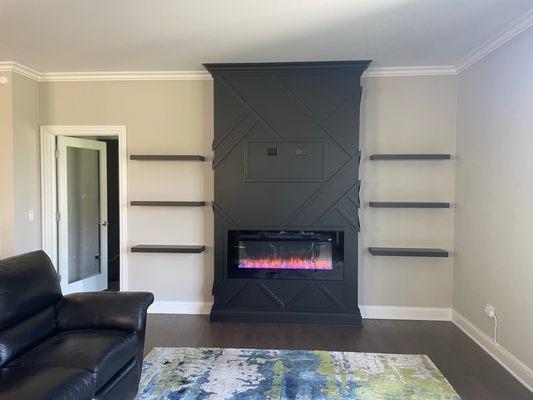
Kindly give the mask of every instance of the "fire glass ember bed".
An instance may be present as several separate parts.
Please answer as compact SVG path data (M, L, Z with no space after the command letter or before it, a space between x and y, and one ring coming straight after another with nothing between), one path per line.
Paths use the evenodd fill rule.
M229 230L228 235L228 278L294 279L342 279L344 235L344 231L270 230Z

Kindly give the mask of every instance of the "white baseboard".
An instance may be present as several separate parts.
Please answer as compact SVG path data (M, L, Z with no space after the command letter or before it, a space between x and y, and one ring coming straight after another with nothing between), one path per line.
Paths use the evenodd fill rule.
M173 301L156 301L148 308L148 313L173 314L197 314L202 315L209 314L211 309L212 303L206 302L195 302Z
M468 336L499 363L518 380L531 391L533 392L533 370L519 360L507 350L495 341L488 335L459 313L454 310L452 316L452 322L458 327Z
M451 309L449 308L437 308L415 307L380 306L366 306L362 305L360 308L362 317L366 319L385 319L408 320L420 320L443 321L450 321L452 316Z

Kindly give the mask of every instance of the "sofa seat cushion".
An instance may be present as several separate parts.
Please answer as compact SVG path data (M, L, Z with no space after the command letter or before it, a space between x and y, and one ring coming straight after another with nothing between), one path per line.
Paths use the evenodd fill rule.
M93 398L95 393L94 378L91 373L83 369L60 367L26 366L4 368L0 369L0 399L6 400L89 400Z
M110 330L78 330L63 332L51 337L13 361L9 366L39 365L78 368L86 370L93 374L95 382L95 390L97 391L103 386L136 355L139 348L139 341L136 334L124 331Z

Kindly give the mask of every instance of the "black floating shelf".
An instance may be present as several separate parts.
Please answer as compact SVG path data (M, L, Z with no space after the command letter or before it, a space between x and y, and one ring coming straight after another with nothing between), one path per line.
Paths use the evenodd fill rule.
M451 154L374 154L370 156L370 160L376 160L374 161L381 160L447 160L451 159Z
M378 247L369 247L369 251L371 255L378 256L390 256L413 257L448 257L449 255L448 251L440 249L426 248L400 248Z
M205 161L205 157L200 155L130 155L130 160L147 161Z
M144 206L161 207L159 206L166 207L174 207L172 206L181 207L202 207L206 205L206 201L131 201L130 204L132 206Z
M131 247L131 252L150 253L200 253L205 252L206 246L200 245L138 245Z
M369 206L375 208L450 208L450 203L440 202L369 202Z

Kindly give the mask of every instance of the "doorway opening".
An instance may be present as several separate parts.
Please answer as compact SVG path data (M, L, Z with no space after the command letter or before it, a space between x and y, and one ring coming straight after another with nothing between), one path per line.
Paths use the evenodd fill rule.
M120 238L119 195L119 155L118 138L100 138L96 140L106 143L107 173L107 219L108 223L107 240L107 249L108 281L107 290L112 291L120 291Z
M126 259L127 252L126 231L126 156L125 127L61 126L43 126L41 130L41 157L43 232L43 249L48 253L61 278L61 286L64 293L108 290L112 291L127 290Z

